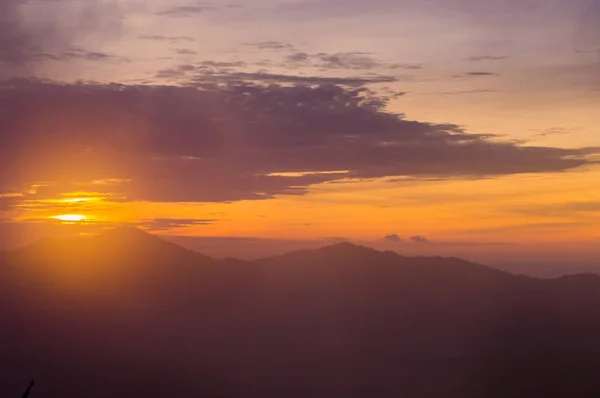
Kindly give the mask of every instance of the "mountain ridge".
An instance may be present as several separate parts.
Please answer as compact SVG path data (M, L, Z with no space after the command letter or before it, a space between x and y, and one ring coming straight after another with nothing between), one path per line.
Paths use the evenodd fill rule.
M548 398L584 398L600 394L600 381L590 377L590 369L600 362L600 314L600 277L582 275L549 281L517 276L456 258L408 257L346 243L249 262L211 260L138 231L119 231L92 241L96 249L70 243L48 245L47 250L32 249L32 254L14 256L9 267L0 267L0 319L8 320L0 330L0 370L0 396L11 396L10 390L20 389L22 378L34 375L41 382L35 393L46 398L144 396L150 398L181 396L215 397L314 398L419 397L477 398L530 397L540 388ZM135 250L102 250L103 245L132 246Z
M388 250L383 251L367 246L345 241L310 249L301 249L253 260L244 260L233 257L216 259L173 242L158 235L152 234L136 227L124 226L108 230L98 235L86 236L80 236L72 238L58 238L48 237L32 244L15 250L7 250L2 252L4 257L9 257L17 253L25 253L41 249L45 250L78 251L83 249L124 251L134 253L141 249L150 253L164 251L164 255L176 255L186 257L192 262L195 257L198 261L211 262L217 265L251 266L291 260L295 262L317 260L326 261L333 258L339 260L345 259L353 262L366 260L366 256L371 256L369 260L383 260L390 263L394 262L399 266L406 263L411 263L414 269L434 264L442 271L448 271L439 266L439 262L457 268L462 267L464 271L477 270L491 273L518 276L522 275L454 256L407 256L397 252ZM553 280L571 276L590 277L598 274L591 272L583 272L563 275L548 279Z

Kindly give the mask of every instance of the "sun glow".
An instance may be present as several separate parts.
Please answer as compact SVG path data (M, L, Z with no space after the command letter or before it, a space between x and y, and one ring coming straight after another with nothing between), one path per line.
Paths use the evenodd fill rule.
M60 215L51 217L49 218L55 219L66 222L79 222L84 221L88 218L86 216L74 214L66 214L64 215Z
M85 202L98 201L98 198L78 197L74 198L71 198L58 200L59 203L64 203L68 204L73 203L81 203Z

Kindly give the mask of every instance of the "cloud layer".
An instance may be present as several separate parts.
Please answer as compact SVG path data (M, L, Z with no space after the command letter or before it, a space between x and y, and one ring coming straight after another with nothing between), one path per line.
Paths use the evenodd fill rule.
M42 182L49 186L39 191L49 195L76 190L98 190L98 180L113 179L101 188L130 200L177 202L215 202L270 198L282 194L305 194L309 185L348 178L366 179L396 176L458 178L566 171L589 164L585 157L591 150L520 146L515 143L498 141L492 136L470 134L457 125L405 120L404 116L386 111L386 101L364 88L347 88L335 85L260 85L247 82L193 86L141 86L85 84L62 84L32 80L9 80L0 87L0 117L4 127L0 134L0 193L13 195L2 198L4 208L17 201L14 195Z

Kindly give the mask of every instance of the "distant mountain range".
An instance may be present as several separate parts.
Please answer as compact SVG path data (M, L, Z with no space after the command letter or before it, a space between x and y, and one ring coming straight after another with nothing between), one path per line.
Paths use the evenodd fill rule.
M345 243L253 261L216 260L132 228L120 228L99 236L70 240L47 240L0 256L0 397L18 396L31 379L37 379L31 398L177 397L336 398L372 397L447 398L590 397L600 393L600 275L584 274L544 280L514 275L457 258L409 257Z

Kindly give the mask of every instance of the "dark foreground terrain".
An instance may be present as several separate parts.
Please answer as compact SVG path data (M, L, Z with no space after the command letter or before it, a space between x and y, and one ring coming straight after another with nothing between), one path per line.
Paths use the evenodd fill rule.
M453 398L584 397L600 396L600 276L578 275L549 280L539 280L510 274L455 258L410 258L344 243L252 262L214 260L133 229L119 229L97 237L68 241L47 241L0 256L0 397L19 397L33 378L37 381L30 398L208 397L306 398L435 397Z

